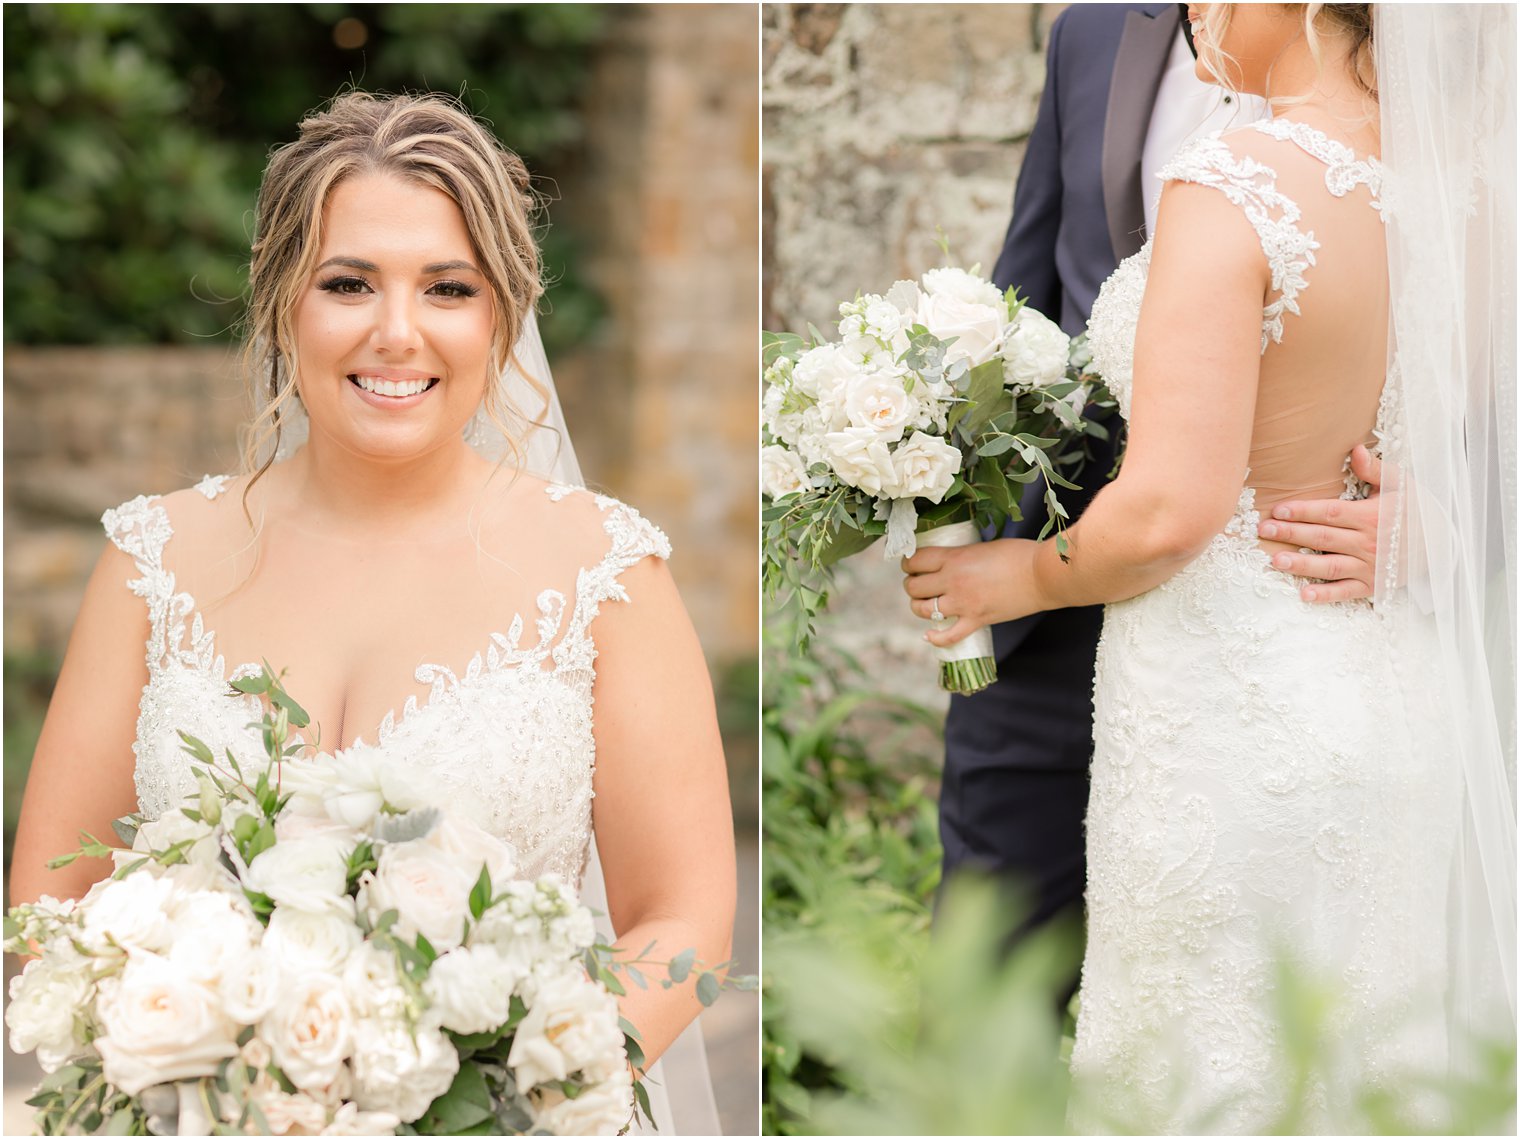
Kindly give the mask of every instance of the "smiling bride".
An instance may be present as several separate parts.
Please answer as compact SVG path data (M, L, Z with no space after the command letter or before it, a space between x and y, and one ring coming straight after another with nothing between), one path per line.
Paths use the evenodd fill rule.
M82 896L111 866L94 858L49 871L47 861L131 812L152 818L175 808L196 783L177 732L184 730L221 749L259 753L253 701L228 687L270 661L312 718L303 741L315 753L382 753L419 771L445 807L511 844L524 877L555 873L572 886L605 877L605 907L620 945L668 959L688 948L711 966L727 959L736 896L733 838L724 764L707 667L667 566L668 540L628 505L581 489L532 315L542 288L526 169L484 126L443 98L346 94L301 122L298 139L272 153L259 194L250 270L247 353L260 407L247 438L247 471L105 511L108 545L90 581L39 742L14 847L11 902ZM666 1050L700 1010L691 986L654 987L620 997L621 1014L637 1027L650 1063ZM711 1120L681 1122L681 1130L712 1130Z

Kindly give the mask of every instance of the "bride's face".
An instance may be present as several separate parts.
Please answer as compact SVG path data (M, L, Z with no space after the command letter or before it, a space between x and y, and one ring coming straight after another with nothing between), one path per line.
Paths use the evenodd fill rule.
M1245 94L1266 95L1270 69L1286 47L1304 34L1300 6L1247 3L1212 4L1194 3L1189 6L1187 16L1193 32L1198 58L1195 71L1199 79L1209 84L1221 84L1221 76L1210 69L1210 64L1222 70L1223 85Z
M297 304L294 321L297 385L310 420L312 440L324 439L364 459L407 460L460 440L462 429L483 399L495 321L490 289L474 252L461 211L445 193L386 174L366 174L343 181L331 193L325 207L317 267Z

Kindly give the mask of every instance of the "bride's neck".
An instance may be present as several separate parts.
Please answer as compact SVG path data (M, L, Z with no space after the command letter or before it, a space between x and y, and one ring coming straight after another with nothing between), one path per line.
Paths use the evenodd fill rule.
M1301 37L1289 44L1275 62L1269 75L1267 95L1273 102L1273 114L1280 114L1307 106L1321 108L1331 116L1348 124L1363 124L1376 121L1376 105L1357 80L1345 44L1335 41L1322 41L1320 59L1316 60Z
M359 458L314 439L301 448L289 461L283 494L296 516L309 525L320 526L335 537L345 535L402 537L411 532L433 529L440 517L456 514L455 505L466 508L478 493L480 465L486 463L461 441L420 456L394 462L377 462Z

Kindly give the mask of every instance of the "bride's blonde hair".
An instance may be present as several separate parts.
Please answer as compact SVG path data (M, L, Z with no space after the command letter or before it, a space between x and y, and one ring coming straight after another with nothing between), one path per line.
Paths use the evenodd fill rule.
M1374 18L1371 4L1308 3L1282 5L1287 11L1301 13L1303 37L1316 64L1322 67L1324 62L1324 38L1328 35L1346 43L1351 73L1364 93L1375 103L1378 94L1373 50ZM1195 46L1200 60L1223 88L1239 93L1241 70L1237 60L1219 47L1231 23L1234 5L1226 3L1209 4L1202 16L1203 35L1195 37ZM1283 99L1272 100L1268 91L1268 102L1282 105Z
M273 462L288 409L297 401L293 313L314 268L321 245L324 208L334 188L349 177L371 173L389 174L446 193L459 207L477 259L492 296L494 319L492 348L484 410L517 454L525 416L508 405L494 380L507 366L529 310L543 292L540 257L531 222L537 204L524 163L454 100L436 94L381 96L356 91L343 94L301 121L297 139L272 151L258 192L245 331L245 360L261 407L244 435L244 469L251 473L243 498ZM548 390L534 377L525 377L539 396Z

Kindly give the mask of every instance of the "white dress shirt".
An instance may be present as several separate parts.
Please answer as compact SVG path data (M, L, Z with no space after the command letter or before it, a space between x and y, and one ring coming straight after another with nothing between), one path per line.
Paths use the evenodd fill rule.
M1267 115L1266 102L1257 96L1233 94L1198 79L1195 72L1195 59L1179 26L1153 108L1142 152L1141 179L1146 235L1153 233L1162 186L1158 173L1184 144L1202 134L1246 125Z

